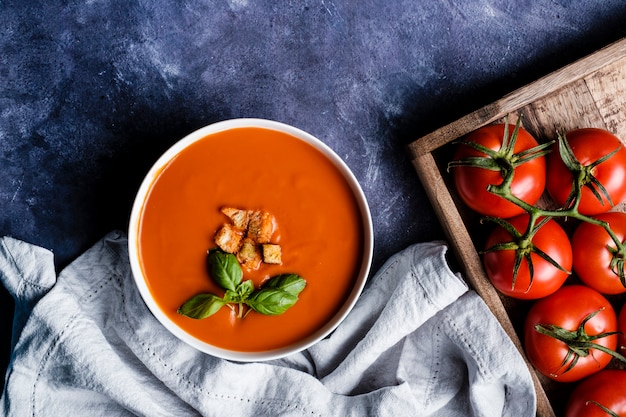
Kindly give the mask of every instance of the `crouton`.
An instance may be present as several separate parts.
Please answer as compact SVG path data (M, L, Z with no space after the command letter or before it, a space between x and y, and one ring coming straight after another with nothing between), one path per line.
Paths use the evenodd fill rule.
M236 255L242 267L249 270L253 270L258 269L262 261L262 254L259 246L255 244L253 240L249 238L245 238L242 243L240 248Z
M223 224L218 230L214 238L215 243L224 251L230 253L237 253L241 246L242 242L244 238L245 230L236 227L230 224Z
M262 244L262 248L263 262L270 264L282 264L282 254L280 245L276 244L271 244L265 243L267 244Z
M248 237L252 238L258 244L266 243L270 242L274 229L274 220L272 215L266 211L258 210L256 211L252 211L249 218L248 231Z
M225 207L221 209L221 212L231 219L231 220L236 227L244 230L248 228L249 218L249 210L243 210L235 208L229 207Z
M215 242L219 248L226 252L235 254L241 266L248 270L255 270L259 268L262 262L269 264L282 264L282 253L280 245L270 243L275 227L273 214L263 210L249 210L230 207L223 207L219 210L232 221L225 223L219 228L214 237Z

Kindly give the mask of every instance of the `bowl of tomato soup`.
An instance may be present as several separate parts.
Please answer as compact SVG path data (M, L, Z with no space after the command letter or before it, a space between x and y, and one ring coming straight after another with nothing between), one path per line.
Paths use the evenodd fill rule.
M370 270L373 247L372 221L366 198L355 176L337 154L317 138L295 127L265 119L233 119L209 125L186 136L165 152L150 169L141 185L132 208L129 229L129 253L132 272L142 298L154 316L176 337L207 354L236 361L259 361L279 358L306 349L332 332L350 312L363 289Z

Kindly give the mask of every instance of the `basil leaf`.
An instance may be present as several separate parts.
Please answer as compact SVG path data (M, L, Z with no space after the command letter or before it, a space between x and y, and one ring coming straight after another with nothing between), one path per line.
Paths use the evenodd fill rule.
M278 275L272 278L266 282L263 286L263 288L272 288L279 289L293 295L299 295L306 285L306 281L301 277L299 275L290 273L291 274L284 274Z
M255 289L255 288L254 284L252 280L247 280L242 282L237 286L236 291L239 295L241 297L241 301L247 299L250 294L252 294Z
M186 301L177 311L179 314L196 319L202 319L210 316L216 313L222 307L227 304L223 299L213 294L207 293L199 294Z
M212 277L223 289L227 290L236 291L236 287L242 282L243 272L239 263L235 255L218 250L210 250L208 257L208 263L210 271Z
M245 302L250 308L259 313L266 315L278 315L282 314L291 307L298 301L298 297L280 289L270 288L264 288L253 293Z
M223 299L226 303L238 303L240 300L240 296L236 291L230 290L226 290Z

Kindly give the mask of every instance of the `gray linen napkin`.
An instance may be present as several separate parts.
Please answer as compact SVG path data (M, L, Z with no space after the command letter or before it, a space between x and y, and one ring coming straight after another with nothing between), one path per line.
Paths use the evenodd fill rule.
M305 351L280 360L261 363L236 363L205 355L172 336L156 321L140 298L130 272L125 235L113 231L56 276L51 252L9 237L0 238L0 279L16 300L13 351L1 400L3 414L9 416L279 416L534 416L536 401L531 378L522 358L481 299L450 271L445 260L446 247L442 242L418 243L391 257L375 276L351 313L332 335Z

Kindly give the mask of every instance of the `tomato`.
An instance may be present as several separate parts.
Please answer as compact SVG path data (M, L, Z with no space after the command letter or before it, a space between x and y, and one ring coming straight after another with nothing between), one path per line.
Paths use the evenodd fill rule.
M626 292L626 288L622 283L618 274L613 271L611 263L614 258L612 251L618 251L617 245L603 227L582 221L573 234L571 240L574 259L573 264L574 271L585 284L604 294L617 294ZM606 221L619 240L623 243L626 238L626 214L619 212L610 212L594 216L599 220ZM620 253L615 253L616 270L624 275L624 250Z
M612 370L604 370L596 374L591 376L578 384L571 394L565 410L565 417L607 417L611 415L601 408L603 407L620 417L626 417L626 370L610 369Z
M535 252L529 252L533 268L532 285L528 262L522 259L515 281L515 285L513 285L515 258L529 249L508 249L491 251L487 249L497 244L509 242L516 240L511 233L501 226L497 226L489 235L485 246L486 250L483 256L483 262L486 272L494 287L506 295L520 299L537 299L551 294L561 287L569 275L572 265L572 249L568 238L565 232L558 223L550 219L536 232L531 241L533 246L537 247L560 265L564 270L559 269L541 257ZM522 215L507 220L518 232L523 233L528 225L529 215ZM521 241L516 246L526 246Z
M597 291L582 285L568 285L562 287L553 294L536 302L529 310L524 326L524 346L528 359L539 372L551 379L563 382L570 382L579 380L605 368L612 359L612 354L599 350L598 345L613 351L617 348L617 320L615 312L608 300ZM567 331L573 343L588 341L583 351L588 354L576 354L568 343L537 331L537 325L544 328L557 326Z
M506 218L524 213L524 209L486 190L489 185L500 185L503 181L503 177L500 171L468 166L455 166L452 172L456 189L461 199L472 209L481 214ZM511 190L513 195L530 204L535 204L544 192L546 179L546 164L544 156L540 156L517 165L514 170L514 174ZM502 149L504 134L504 124L495 124L482 127L464 137L464 142L473 142L495 151ZM520 127L512 152L516 153L537 147L538 143L532 135ZM484 157L488 155L462 143L457 148L453 158L454 162L471 157ZM515 129L510 124L508 132L510 137Z
M611 209L611 202L616 205L626 198L626 150L618 138L606 130L594 128L584 128L571 131L566 134L566 140L583 170L587 171L581 195L578 211L583 214L590 215L602 213ZM557 144L547 158L547 191L560 206L570 206L567 202L573 187L574 176L563 161ZM600 194L601 200L596 197L590 188L590 176L595 177L604 188L610 197L610 202L603 194L596 185L596 191ZM593 167L594 162L617 150L616 153L604 161Z

